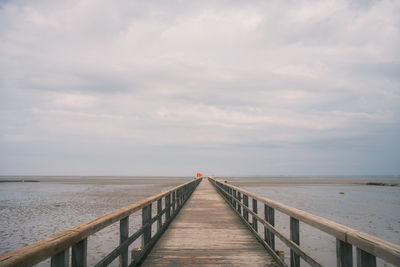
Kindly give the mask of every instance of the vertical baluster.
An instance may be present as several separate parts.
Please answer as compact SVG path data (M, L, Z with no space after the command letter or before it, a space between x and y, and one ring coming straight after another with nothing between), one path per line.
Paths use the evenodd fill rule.
M290 237L292 241L299 245L300 244L299 225L299 221L296 219L292 217L290 217ZM296 254L291 248L290 252L291 258L290 256L291 265L289 266L294 267L300 267L300 258L298 254Z
M176 191L173 191L172 194L172 214L174 214L176 209Z
M171 212L171 194L168 194L165 198L166 215L166 222L168 222L170 218Z
M157 223L157 232L160 231L160 230L162 226L162 216L160 215L162 211L162 198L161 198L157 200L157 214L159 217Z
M373 255L359 248L357 248L357 267L376 267L376 257Z
M65 267L69 266L69 248L57 254L52 257L51 258L51 267Z
M72 267L86 267L87 265L87 239L84 239L72 246Z
M143 248L150 242L151 238L151 225L150 223L152 215L152 204L150 204L148 205L142 209L142 226L145 226L144 231L142 237L142 246ZM149 224L146 226L144 225Z
M232 199L233 201L233 206L236 211L237 208L237 202L235 201L237 198L237 191L235 190L233 190L233 195L232 193L233 197Z
M243 204L247 207L249 206L248 197L247 195L243 194ZM243 216L246 221L249 221L248 211L244 208L246 207L243 207Z
M238 211L241 216L242 212L240 211L242 211L242 207L239 203L242 203L241 202L241 194L239 191L237 197L239 202L238 204Z
M265 204L264 207L264 218L267 222L273 226L275 226L275 218L274 213L275 215L274 209ZM264 228L264 236L265 240L270 247L275 251L275 235L269 230L265 227Z
M253 212L257 214L258 212L258 203L256 199L252 199L252 208ZM252 225L255 231L258 232L258 221L256 217L254 216L252 216Z
M120 220L120 244L122 244L129 236L129 217L126 217ZM121 255L120 253L119 259L120 265L118 266L124 267L128 266L128 247L124 248L126 249L121 250Z
M337 239L336 240L336 245L337 263L337 267L352 267L353 265L352 245L341 240Z

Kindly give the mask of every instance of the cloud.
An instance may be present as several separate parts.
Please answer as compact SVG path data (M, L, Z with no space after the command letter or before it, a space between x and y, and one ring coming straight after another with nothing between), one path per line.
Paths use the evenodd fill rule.
M39 172L46 172L48 158L30 160L23 147L56 155L58 160L51 172L56 172L64 158L67 165L87 173L96 170L96 159L100 159L96 147L107 144L109 150L129 156L124 148L137 147L139 152L162 161L161 155L167 158L162 166L172 175L181 173L179 163L184 157L184 149L199 150L188 154L186 174L198 164L207 168L208 163L223 174L233 165L242 167L234 172L253 174L312 172L315 161L326 151L332 151L331 159L343 163L346 146L336 146L343 140L363 140L362 144L369 152L366 161L365 150L357 145L351 154L354 164L342 172L357 173L374 172L363 164L376 158L374 151L389 149L393 134L399 134L400 60L398 49L400 45L400 5L393 1L257 1L250 4L245 1L196 2L124 1L117 3L102 1L3 1L0 5L0 120L0 166L3 172L29 172L31 162L36 162ZM120 165L122 174L153 174L148 163L133 169L128 163ZM86 147L81 154L90 154L92 165L87 169L63 154L72 153L80 159L80 147ZM380 162L379 170L395 173L400 171L392 161ZM321 167L320 173L341 173L329 163ZM258 165L244 163L238 148ZM63 145L64 140L81 144L70 152L70 145ZM298 163L298 155L309 154L308 161ZM17 160L23 161L27 171L18 168ZM219 169L211 159L222 163ZM14 156L12 161L8 155L11 150ZM279 162L284 159L288 162L283 166ZM58 141L57 154L53 148ZM108 165L116 164L111 158Z

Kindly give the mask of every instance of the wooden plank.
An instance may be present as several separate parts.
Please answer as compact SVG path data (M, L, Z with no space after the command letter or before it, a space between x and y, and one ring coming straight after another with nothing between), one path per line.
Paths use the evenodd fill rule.
M197 189L154 247L141 266L279 266L251 233L248 228L244 225L207 180L203 180Z
M353 265L353 260L352 245L338 239L336 239L336 245L337 263L337 267L352 267Z
M87 265L87 239L85 239L72 246L72 267L86 267Z

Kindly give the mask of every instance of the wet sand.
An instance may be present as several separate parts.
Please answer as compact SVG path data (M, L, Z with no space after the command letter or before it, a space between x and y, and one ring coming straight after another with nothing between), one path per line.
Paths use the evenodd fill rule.
M96 218L152 195L159 193L179 184L186 182L193 178L147 177L29 177L40 182L8 182L0 183L0 251L1 255L67 229ZM119 224L117 223L104 229L89 238L88 243L88 266L93 265L118 245L119 239ZM130 217L130 228L131 234L137 229L141 221L140 215L136 214ZM45 262L37 266L48 266ZM118 266L117 262L110 266Z
M400 245L400 194L400 178L273 178L235 178L231 179L222 179L255 193L297 208L320 216L392 242ZM336 266L336 255L335 238L303 223L300 223L300 241L304 249L311 255L317 259L325 266ZM289 237L289 217L276 211L276 228ZM277 241L277 249L285 251L285 259L289 261L289 251L282 242ZM394 266L378 260L378 266ZM259 207L259 213L263 213L263 209Z

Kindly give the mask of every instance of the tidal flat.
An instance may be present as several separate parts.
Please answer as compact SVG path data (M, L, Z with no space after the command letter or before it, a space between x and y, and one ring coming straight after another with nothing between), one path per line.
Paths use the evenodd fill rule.
M288 178L237 178L225 179L230 183L262 196L328 219L363 232L367 233L396 244L400 244L400 178L388 177L352 177L326 178L310 177ZM336 241L333 237L304 223L300 223L300 244L309 254L317 259L325 266L336 266ZM289 216L276 211L276 228L289 236ZM277 241L277 249L284 251L286 260L288 260L290 252L282 242ZM393 266L378 259L377 266ZM355 259L355 249L353 249L353 259Z
M4 254L80 224L104 215L152 195L156 194L193 179L188 177L64 177L22 177L1 177L0 180L7 181L0 183L0 255ZM92 266L119 244L119 223L114 224L100 231L88 239L88 265ZM141 222L140 213L135 213L130 219L130 230L132 234L138 228ZM21 182L21 180L34 180L39 182ZM48 266L47 261L36 266ZM118 260L111 265L118 266Z
M0 251L1 255L98 217L192 179L192 177L46 177L9 177L0 177L0 202ZM400 244L400 178L316 178L293 178L258 178L222 178L249 191L320 216L395 243ZM324 266L336 266L335 249L335 239L324 233L301 223L301 245L313 256L320 260ZM116 223L90 237L88 241L88 266L93 265L118 245L120 226ZM276 223L278 229L288 233L290 218L277 212ZM130 230L132 234L141 222L140 213L130 217ZM290 252L278 241L277 248L284 251L287 259ZM391 266L382 262L378 260L378 266ZM117 260L110 266L118 266ZM46 262L37 266L48 266Z

